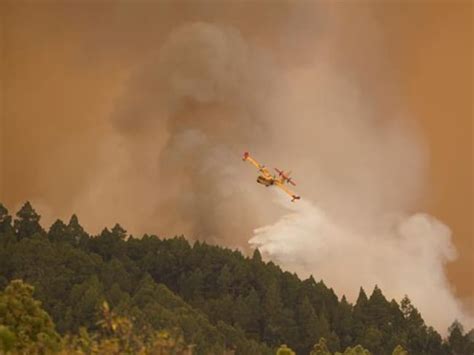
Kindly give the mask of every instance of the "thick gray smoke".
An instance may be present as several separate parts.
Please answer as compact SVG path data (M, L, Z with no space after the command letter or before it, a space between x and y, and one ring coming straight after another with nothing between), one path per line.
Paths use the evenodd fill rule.
M253 192L254 172L239 163L242 152L247 149L262 153L271 149L273 140L268 103L274 94L277 76L268 57L249 45L235 28L217 26L204 23L194 23L173 32L152 59L131 75L129 87L113 115L113 121L121 135L105 149L104 160L112 153L119 157L117 164L100 177L109 186L94 184L86 199L102 196L103 201L123 190L122 182L127 181L127 191L133 191L126 199L113 197L114 209L123 201L124 210L136 205L143 217L137 222L136 217L129 223L135 231L147 231L158 228L164 235L185 234L191 238L198 238L246 249L246 242L256 224L270 222L263 210L257 211L258 201L264 198L264 193ZM268 214L276 217L275 211ZM157 193L150 196L150 190ZM82 200L79 205L87 205Z
M330 52L322 50L307 57L304 65L274 64L271 50L259 50L235 28L206 23L191 23L173 31L149 61L135 70L113 115L113 125L120 134L104 148L103 160L105 169L79 206L88 206L95 200L109 201L114 207L109 216L106 207L96 217L102 221L123 216L121 221L133 231L155 231L163 235L184 234L188 237L246 249L250 238L251 245L260 247L264 254L303 276L311 274L333 286L338 294L346 294L352 299L362 284L368 291L378 283L388 297L399 299L407 293L429 322L442 332L455 317L469 323L449 287L444 272L444 264L455 257L449 231L443 224L426 215L410 213L421 192L426 155L415 128L410 125L409 115L401 109L387 117L374 105L374 97L357 84L356 79L333 62ZM248 149L260 162L293 169L303 201L292 206L287 198L275 203L273 190L255 184L256 170L240 161L240 154ZM320 41L322 48L325 42L324 36ZM442 300L444 309L437 307Z
M291 211L274 224L256 229L255 235L249 242L260 249L263 253L283 267L296 272L302 277L315 274L340 293L345 293L349 299L355 300L360 286L371 291L376 284L389 296L399 301L408 293L410 298L423 314L427 323L444 333L454 318L472 327L473 320L465 315L461 303L454 298L444 271L444 265L456 257L456 253L451 242L451 233L447 227L429 215L419 214L404 217L399 216L398 220L387 220L384 228L369 232L359 233L339 220L332 219L322 210L310 202L302 201L302 203L291 207Z

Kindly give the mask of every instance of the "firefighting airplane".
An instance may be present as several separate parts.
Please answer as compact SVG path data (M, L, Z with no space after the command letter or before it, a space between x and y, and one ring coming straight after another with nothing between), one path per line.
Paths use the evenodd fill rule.
M285 172L276 168L275 169L278 174L278 178L275 174L272 175L268 169L263 165L259 164L256 160L251 157L248 152L245 152L242 159L244 161L248 161L254 165L258 169L261 174L257 177L257 182L267 187L273 185L277 186L281 189L286 193L292 197L292 203L296 200L300 199L300 197L287 188L285 184L286 183L296 186L296 183L290 177L291 172Z

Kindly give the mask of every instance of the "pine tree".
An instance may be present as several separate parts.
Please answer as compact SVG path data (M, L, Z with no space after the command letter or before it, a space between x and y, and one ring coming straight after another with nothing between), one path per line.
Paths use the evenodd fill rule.
M461 323L456 319L449 328L448 331L449 335L448 338L448 342L452 350L454 355L468 354L467 352L469 344L468 339L464 335L464 329Z
M435 331L432 327L428 327L427 332L427 341L425 347L425 354L434 355L442 355L446 354L446 352L443 347L443 341L439 333Z
M358 298L356 302L355 308L358 309L364 309L368 303L368 298L363 288L361 286L359 293Z
M217 289L220 295L225 295L229 293L232 281L232 275L228 266L229 265L224 265L224 266L220 271L219 275L217 279Z
M116 224L112 230L105 228L98 237L89 239L88 246L92 251L102 256L106 260L110 260L112 256L119 257L123 255L125 251L124 239L126 235L125 231L120 225Z
M127 236L127 234L126 230L121 227L120 224L117 223L112 229L111 231L113 236L118 239L121 240L125 240ZM75 216L76 215L72 216L75 217ZM76 219L77 221L77 216Z
M464 337L465 337L466 347L466 352L469 354L474 354L474 329L471 329L470 331L466 333Z
M63 241L66 233L67 226L62 221L58 219L52 224L48 233L48 236L51 241L56 242Z
M262 306L263 318L266 324L263 327L263 340L269 344L275 345L273 344L279 343L281 331L282 319L282 304L280 296L278 287L275 280L268 285L268 287L265 291L264 296L262 300Z
M6 233L7 232L11 230L12 226L11 227L12 217L8 214L8 210L0 203L0 234Z
M40 217L33 208L29 202L26 202L24 205L16 215L17 217L14 222L14 230L18 238L21 239L31 236L35 234L44 234L44 231L39 223Z
M194 304L200 304L203 299L204 276L200 268L197 268L190 273L186 274L182 274L178 282L178 288L180 291L180 293L184 299L189 301Z
M405 321L405 328L407 335L407 346L409 351L412 352L422 354L426 345L427 341L427 329L425 324L419 312L412 304L409 298L406 295L401 302L401 311L404 317Z
M247 332L250 335L260 340L263 334L261 329L262 313L261 301L257 292L253 287L248 294L244 299L244 301L248 309L250 316L247 318L241 318L243 327Z
M11 242L15 242L18 238L15 236L12 224L12 217L8 214L8 210L0 203L0 243L4 243L5 245ZM0 286L7 280L3 280L3 275L0 275ZM0 250L0 263L2 256Z
M76 245L83 244L86 239L89 238L87 234L79 223L77 216L74 213L71 217L66 229L65 238L66 240L74 245Z
M368 302L367 296L363 288L361 286L359 293L358 298L354 307L353 312L353 321L352 338L356 340L356 341L360 343L360 339L364 336L365 331L367 322L367 315L366 311Z
M314 343L315 339L318 339L322 336L326 336L325 331L326 330L320 329L321 325L316 314L313 307L306 296L304 296L297 306L297 320L299 327L299 332L300 336L299 345L300 350L298 352L304 353L308 353Z
M376 285L367 303L367 309L366 309L368 320L368 324L375 326L375 327L387 329L390 321L390 304L383 295L382 291Z
M351 335L353 326L352 306L347 301L346 297L343 296L339 305L337 317L334 326L339 337L340 338L341 346L344 349L353 343L353 339Z
M260 251L257 249L255 249L252 257L252 260L257 263L261 263L262 261L262 257Z

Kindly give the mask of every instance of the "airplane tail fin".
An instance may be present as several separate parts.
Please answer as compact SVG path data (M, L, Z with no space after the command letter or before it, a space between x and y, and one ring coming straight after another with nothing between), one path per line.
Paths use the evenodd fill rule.
M301 199L301 197L297 195L293 195L292 197L292 201L293 203L296 199L297 200Z

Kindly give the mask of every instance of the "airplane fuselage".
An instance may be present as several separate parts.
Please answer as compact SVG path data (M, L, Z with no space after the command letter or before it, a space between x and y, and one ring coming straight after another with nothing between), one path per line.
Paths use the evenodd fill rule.
M259 183L266 186L270 186L274 184L275 180L272 178L268 178L264 176L260 175L259 177L258 175L257 182Z

